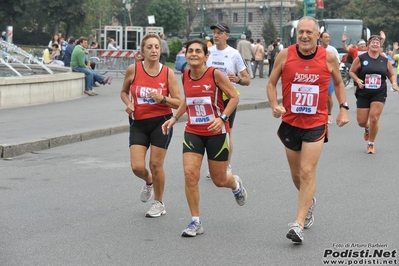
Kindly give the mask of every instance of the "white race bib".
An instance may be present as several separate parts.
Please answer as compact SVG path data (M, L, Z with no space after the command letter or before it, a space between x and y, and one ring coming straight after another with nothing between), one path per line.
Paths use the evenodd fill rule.
M188 112L190 119L190 123L193 124L206 124L215 119L215 115L212 106L211 97L207 96L203 97L187 97L186 99L186 103L188 108Z
M315 85L293 84L291 86L291 112L294 113L312 114L316 114L319 98L319 86Z

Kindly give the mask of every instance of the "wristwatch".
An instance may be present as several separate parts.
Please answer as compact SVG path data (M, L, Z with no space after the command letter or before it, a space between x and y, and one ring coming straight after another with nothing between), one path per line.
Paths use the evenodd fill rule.
M349 107L347 102L343 102L345 103L341 103L339 107L342 108L346 108L344 109L349 110Z
M164 95L163 98L161 101L162 104L166 104L166 97Z
M226 123L228 121L229 117L225 114L221 114L219 117L223 120L222 121Z

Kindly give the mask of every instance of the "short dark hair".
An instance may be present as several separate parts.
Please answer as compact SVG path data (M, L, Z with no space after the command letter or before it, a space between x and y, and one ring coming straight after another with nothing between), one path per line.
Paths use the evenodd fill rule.
M208 48L206 42L203 41L205 40L199 39L191 39L184 43L184 45L186 49L186 53L187 53L189 46L195 43L197 43L201 45L205 55L209 54L208 53Z
M320 38L322 38L324 34L328 34L328 32L326 31L324 31L320 34Z
M80 37L77 42L77 44L80 44L85 41L87 41L89 40L85 37Z
M59 47L57 43L53 43L52 46L53 47L57 48L58 50Z

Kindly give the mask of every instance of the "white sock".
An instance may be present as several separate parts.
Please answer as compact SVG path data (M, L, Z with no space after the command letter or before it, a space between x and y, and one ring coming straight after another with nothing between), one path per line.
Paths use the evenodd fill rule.
M197 223L201 222L200 221L199 217L193 216L192 219L192 221L195 221Z
M237 186L235 190L233 190L233 193L235 193L239 192L240 188L239 182L237 181L235 181Z

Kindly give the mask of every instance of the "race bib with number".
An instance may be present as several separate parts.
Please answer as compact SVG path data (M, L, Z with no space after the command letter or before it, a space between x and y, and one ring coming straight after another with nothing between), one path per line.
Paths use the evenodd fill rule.
M157 102L150 97L150 92L154 91L157 92L162 95L162 90L160 89L146 87L138 86L136 88L136 92L137 104L155 104L159 103Z
M291 112L294 113L312 114L316 114L319 98L319 86L315 85L293 84L291 86Z
M366 74L365 79L365 88L368 89L379 89L381 86L381 75L377 74Z
M190 119L190 123L193 124L206 124L215 119L215 115L212 106L211 97L207 96L205 97L188 97L186 98L186 102L188 109L188 114Z

